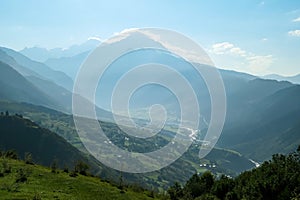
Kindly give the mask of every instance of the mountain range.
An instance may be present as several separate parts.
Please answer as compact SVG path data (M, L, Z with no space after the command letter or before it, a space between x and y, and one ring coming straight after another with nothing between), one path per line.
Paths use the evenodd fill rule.
M95 48L101 43L98 39L90 38L85 42L81 44L77 45L73 45L67 48L60 48L48 49L40 47L29 47L31 48L26 47L19 52L31 59L40 62L44 62L48 60L48 59L52 59L66 57L71 57L80 54L84 52L93 50Z
M227 111L224 128L216 146L211 153L201 160L198 159L198 152L202 137L206 133L211 114L211 105L210 94L203 78L190 68L182 61L161 52L147 50L130 54L125 58L121 58L112 64L110 69L106 71L104 79L106 83L105 87L98 86L95 97L98 108L98 115L112 141L131 150L143 151L155 147L139 141L127 144L124 140L125 134L120 131L114 122L110 108L111 93L114 86L123 73L144 62L156 62L172 66L189 80L199 101L201 112L200 120L202 124L198 141L195 141L189 151L169 167L153 173L140 176L136 175L124 174L125 178L131 181L144 180L149 185L161 188L176 181L184 182L194 173L200 173L204 171L203 164L212 166L217 165L216 169L210 169L217 174L224 173L234 176L245 170L256 167L250 159L260 163L270 158L274 153L291 153L300 143L300 87L297 83L297 77L281 80L277 77L259 77L244 73L225 70L219 70L226 91ZM73 82L79 68L91 51L100 42L90 41L89 44L74 46L66 50L61 49L49 50L38 48L28 48L18 52L8 48L0 47L0 110L4 112L7 110L11 113L18 113L23 115L26 119L21 119L17 117L3 118L1 136L8 140L1 145L9 145L5 148L18 148L23 154L24 150L21 143L14 143L13 138L8 137L6 130L12 129L10 134L16 138L20 132L27 132L31 134L27 142L34 141L42 141L41 137L45 134L49 135L52 144L62 139L66 142L60 143L63 152L63 145L69 149L75 147L86 154L87 152L79 138L75 128L71 113L72 94ZM132 115L139 120L150 121L144 113L150 104L163 104L172 115L171 123L181 114L177 110L178 104L173 94L155 86L149 86L137 91L134 95L135 100L131 101ZM118 178L118 172L102 167L105 172L101 172L103 176ZM172 139L167 137L150 138L157 145L163 145ZM41 158L45 156L52 160L53 156L45 155L25 145L25 147ZM158 42L146 36L140 34L139 38L151 44ZM165 131L170 135L174 134L168 123ZM194 63L203 69L210 66ZM121 42L129 42L133 38L124 38ZM52 148L47 143L43 143L45 147ZM14 124L9 126L4 123Z
M300 74L292 76L283 76L276 74L269 74L271 75L266 75L261 77L261 78L266 79L276 80L281 81L288 81L295 84L300 84Z

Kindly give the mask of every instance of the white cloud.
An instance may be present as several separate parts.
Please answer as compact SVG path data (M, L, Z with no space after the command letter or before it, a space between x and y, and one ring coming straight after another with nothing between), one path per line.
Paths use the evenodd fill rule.
M101 42L102 41L103 41L101 38L94 36L90 37L89 36L88 40L96 40Z
M235 46L234 44L227 42L223 42L221 43L217 43L212 46L212 50L211 51L216 54L221 55L226 54L230 54L244 57L245 55L246 57L246 52L240 48Z
M122 34L128 34L130 32L134 32L140 29L138 28L126 28L128 29L123 29L123 30L119 32L115 32L114 31L113 36L116 36Z
M243 50L238 47L233 47L235 48L231 48L230 51L232 53L236 55L238 55L244 57L246 56L246 51Z
M300 30L292 30L294 31L290 31L289 30L288 35L298 37L300 37Z
M203 49L199 49L199 46L195 45L191 46L186 43L186 38L183 42L181 37L178 37L176 41L179 44L174 44L174 38L172 37L168 37L170 36L170 32L160 31L162 30L158 29L155 31L152 30L150 31L146 29L132 28L128 28L130 29L125 29L120 32L114 33L113 37L108 39L103 43L110 44L121 41L129 36L133 33L138 33L142 34L146 36L150 39L156 42L157 42L157 44L153 43L152 45L156 45L158 49L159 48L167 49L169 51L177 55L179 55L185 59L190 61L191 62L195 62L209 65L213 65L212 61L210 59L204 51Z
M223 42L221 43L217 43L212 46L212 51L213 53L221 55L221 54L225 54L229 50L234 47L234 45L228 42Z
M136 28L127 28L129 29L125 29L119 32L117 32L113 33L113 36L107 40L106 39L104 43L110 44L113 43L120 41L126 38L133 32L136 32L140 29Z
M207 56L206 52L197 45L191 45L191 43L190 42L186 42L186 40L181 37L177 37L176 41L177 43L178 44L174 44L174 40L170 36L168 32L160 31L159 30L155 32L155 31L140 30L140 32L144 34L153 40L159 43L165 48L169 51L178 55L191 62L202 63L202 64L213 65L211 59Z
M274 59L272 55L268 55L262 56L255 55L246 58L248 62L248 66L251 71L256 72L260 72L264 71L272 64Z
M231 60L232 63L235 63L236 67L242 71L246 70L247 71L255 73L259 73L264 72L270 67L274 60L274 57L271 55L257 55L255 54L242 49L233 44L229 42L223 42L221 43L217 43L213 45L212 45L210 52L218 56L222 56L228 60ZM263 37L262 41L266 41L268 39L264 38Z
M300 22L300 17L299 17L295 19L294 18L293 22Z
M268 38L262 38L261 41L266 42L264 41L268 41Z

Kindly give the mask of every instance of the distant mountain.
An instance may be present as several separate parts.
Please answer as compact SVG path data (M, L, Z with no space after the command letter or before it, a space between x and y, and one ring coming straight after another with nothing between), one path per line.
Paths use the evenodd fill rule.
M53 81L55 83L71 91L73 87L73 83L72 79L62 72L51 69L51 68L44 64L30 59L20 53L8 48L0 47L0 50L4 51L5 53L11 57L20 65L36 73L33 75L39 74L38 78L40 78Z
M300 110L299 106L300 98L299 86L286 81L266 80L249 74L232 71L220 70L226 92L227 108L225 125L216 147L202 162L217 163L219 168L215 169L217 173L227 171L231 174L238 173L253 166L249 159L261 162L269 158L275 153L288 153L296 148L300 141L299 128ZM115 60L105 72L99 83L95 96L96 104L109 111L111 107L111 98L114 87L123 74L136 66L147 63L158 63L171 66L189 81L198 99L199 105L201 111L199 131L201 133L200 137L206 133L207 125L210 121L211 113L211 97L203 77L197 73L193 67L184 60L163 51L147 48L140 51L133 51ZM166 126L173 125L181 115L176 95L162 87L154 84L149 86L144 86L134 92L130 101L130 114L135 119L149 120L146 110L150 105L157 104L164 105L168 114L175 117L167 120ZM31 106L10 105L8 106L16 111L20 110L39 124L39 125L58 133L75 146L83 148L75 130L72 116L59 113L55 114L33 109ZM175 177L182 181L191 174L201 171L200 162L197 156L198 148L193 148L197 143L183 157L160 174L155 172L151 175L169 181ZM79 54L49 59L45 62L54 69L64 71L74 78L78 68L90 51L86 51ZM113 115L106 111L97 116L106 117L103 123L108 136L112 136L112 142L122 145L125 141L124 136L115 123L110 123ZM116 41L120 45L125 46L129 43L137 42L137 39L148 45L163 48L163 44L140 33L135 33L134 37L129 36ZM58 88L51 89L52 85L48 82L43 81L41 77L33 75L26 77L32 85L50 90L58 91L59 96L65 92ZM39 68L26 67L27 71L22 68L25 62L5 51L13 60L6 57L5 61L13 64L17 70L23 69L23 73L39 73ZM153 147L152 143L133 143L127 145L128 150L147 150ZM166 138L152 139L155 144L163 145L167 142ZM186 94L185 88L174 82L179 93ZM211 67L203 64L193 63L205 71ZM156 185L158 180L145 176L152 184ZM167 78L176 81L163 73L161 79ZM187 169L180 175L181 168ZM187 103L187 109L194 109ZM110 48L114 43L105 45ZM48 95L50 100L55 97ZM83 105L90 102L89 98ZM122 91L126 92L126 87L124 87ZM223 157L217 157L220 153ZM159 185L164 184L162 180ZM98 70L96 65L94 70ZM48 66L44 64L40 66Z
M19 64L11 57L4 52L5 51L0 50L0 61L4 62L14 69L18 72L31 83L42 92L45 94L47 94L47 98L51 97L50 98L55 101L57 105L56 109L61 108L60 110L66 112L70 112L71 110L71 103L72 97L71 92L49 80L42 78L40 78L41 76L33 71ZM34 102L35 104L40 105L46 105L42 103L44 102ZM23 87L22 85L16 86L18 85L14 86L17 88L19 87ZM21 99L15 99L14 100L18 101ZM29 89L27 92L30 93Z
M35 76L29 76L25 78L39 89L48 95L51 99L55 100L55 102L62 107L64 108L59 111L67 112L70 113L72 109L71 107L72 103L72 93L68 90L61 86L56 85L56 84L51 81L42 79Z
M271 74L269 75L264 76L261 78L265 79L269 79L281 81L288 81L295 84L300 84L300 74L293 76L283 76L275 74Z
M40 75L32 70L25 67L16 62L15 59L8 55L7 53L0 49L0 61L9 65L17 71L22 75L26 77L27 76L35 76L39 77Z
M267 159L276 152L287 153L294 148L298 140L292 136L293 140L288 140L289 147L278 145L273 147L266 145L268 141L279 137L283 132L278 130L274 131L263 129L275 123L274 127L282 127L295 129L297 122L293 120L293 115L288 114L285 119L276 121L277 115L282 116L285 110L295 110L295 112L299 112L296 104L290 104L283 99L280 105L269 108L270 104L274 101L278 100L277 92L287 90L295 85L286 81L264 80L249 74L232 71L220 70L220 73L223 79L227 98L227 113L225 127L218 144L222 147L229 149L234 149L251 158L261 161ZM159 63L174 67L178 71L189 80L198 98L202 116L209 124L211 106L210 97L207 87L202 77L196 73L188 64L183 61L163 52L147 50L130 53L112 63L110 67L102 78L105 82L105 86L101 87L101 81L97 89L96 96L97 105L109 110L111 93L115 84L123 74L131 69L135 66L146 63ZM138 118L144 118L145 109L150 105L156 104L160 104L164 105L168 112L178 117L180 113L177 112L178 104L172 93L166 91L162 88L155 86L146 86L133 94L130 106L132 110L132 116ZM139 33L134 33L134 37L129 36L116 42L120 45L126 45L127 43L134 42L137 38L147 44L162 47L162 45L148 37ZM59 67L66 66L73 68L79 67L84 58L82 54L79 60L74 57L53 60L53 66ZM286 93L285 98L290 99L297 97L296 93ZM258 146L253 150L253 144L249 139L252 135ZM207 66L196 63L201 68L205 69ZM290 121L289 126L286 126L285 121ZM287 131L285 137L290 138L286 135L293 133ZM206 126L200 126L205 130ZM262 137L262 135L268 135L268 137ZM267 115L266 120L262 117ZM137 112L141 109L141 113ZM177 89L180 89L180 84Z
M90 51L95 48L101 43L99 40L95 39L88 39L87 41L81 44L77 45L72 45L71 47L67 48L59 48L49 49L38 47L25 48L19 52L33 60L40 62L44 62L49 59L52 59L64 57L72 57L87 51Z
M268 94L261 98L251 101L242 100L241 106L237 107L233 104L231 109L237 109L235 117L230 111L228 114L224 130L219 140L219 145L223 146L227 148L234 149L240 152L244 155L259 161L270 159L271 155L277 153L291 153L300 143L300 126L299 128L300 120L300 86L295 86L291 85L291 86L280 89L271 94ZM283 82L277 82L278 85L287 84ZM256 95L253 91L251 95Z
M1 81L0 88L0 98L14 101L19 102L30 102L34 104L48 106L46 107L58 108L59 104L52 99L47 95L35 86L24 77L11 67L8 65L0 61L0 83Z
M90 51L86 51L86 52L81 53L71 57L50 58L43 62L50 67L55 70L61 71L68 75L69 76L74 80L75 80L77 72L78 72L79 68L86 58L87 58Z

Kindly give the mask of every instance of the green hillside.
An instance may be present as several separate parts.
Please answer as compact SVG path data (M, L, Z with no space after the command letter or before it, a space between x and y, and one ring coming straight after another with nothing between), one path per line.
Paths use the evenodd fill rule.
M182 183L184 183L193 173L201 173L207 170L211 170L216 174L220 174L224 173L233 176L235 176L241 172L255 167L256 166L243 156L235 152L225 149L214 148L210 154L208 154L206 158L200 160L198 156L199 148L199 144L193 144L189 150L182 157L166 168L151 173L143 174L123 174L124 180L128 183L137 183L141 186L148 188L155 188L160 190L165 189L176 181ZM37 123L38 126L46 128L56 133L61 136L78 149L84 152L86 152L78 136L74 126L73 120L71 115L67 115L44 107L21 103L6 102L2 101L0 104L0 111L8 110L11 114L17 112ZM154 137L151 141L142 143L144 141L136 139L129 143L124 143L124 139L125 135L120 131L118 133L118 127L114 123L102 122L102 126L110 139L115 143L121 147L136 151L146 151L154 148L153 144L163 145L169 139L165 137ZM103 178L111 180L118 180L120 174L116 170L110 169L102 165L101 168L102 168L100 176ZM207 167L203 165L207 163ZM214 165L216 167L209 167Z
M124 200L130 200L155 199L150 197L154 195L152 192L140 190L136 193L137 189L131 188L127 188L121 189L95 177L89 177L78 174L76 177L71 177L69 173L63 172L62 170L58 170L54 173L51 169L37 165L24 164L25 162L1 157L0 160L0 199L41 199L80 200L94 200L98 199L105 200L119 199Z
M65 165L71 168L75 161L80 160L88 163L92 165L94 169L99 166L95 163L80 151L67 142L61 137L54 133L46 129L39 127L38 125L27 119L23 119L20 115L7 116L3 114L0 117L0 145L1 149L15 149L19 153L22 158L26 152L30 152L34 161L42 165L49 166L55 159L61 167Z

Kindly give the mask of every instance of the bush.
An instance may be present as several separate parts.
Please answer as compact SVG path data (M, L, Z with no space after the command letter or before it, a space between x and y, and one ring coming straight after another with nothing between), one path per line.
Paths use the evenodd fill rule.
M74 171L73 171L68 175L71 177L77 177L79 175Z
M123 194L126 192L124 190L120 190L120 193Z
M18 155L16 151L14 150L9 150L3 153L5 154L3 156L6 158L14 159L17 160L18 159Z
M87 175L87 171L89 168L89 166L85 163L82 161L77 161L74 168L74 171L79 173L79 174L87 176L85 175Z
M0 188L1 190L5 190L9 192L18 192L19 190L19 184L15 183L3 183Z
M21 168L18 170L18 172L16 177L16 181L14 182L19 183L23 183L27 181L28 179L29 174L25 169Z
M65 165L63 169L63 172L68 173L69 173L69 170L67 166Z
M51 164L50 169L51 167L51 171L52 173L56 173L57 167L57 161L58 160L54 159Z
M202 176L194 175L188 180L182 192L181 186L177 183L168 190L170 196L172 200L183 199L206 199L204 200L210 199L214 200L216 199L227 200L250 199L300 199L300 146L296 152L288 155L281 155L277 154L273 156L272 160L264 162L261 166L250 171L244 172L234 179L228 178L225 176L221 176L219 180L215 180L212 174L206 171Z
M41 200L42 199L40 194L39 193L35 193L32 199L33 200Z
M2 172L3 174L7 173L11 173L11 167L8 163L7 160L3 160L2 163Z
M170 199L173 200L177 200L184 196L183 190L181 186L177 181L175 184L168 189L168 194L170 195Z
M26 164L30 164L33 165L34 164L32 156L32 154L28 152L25 152L24 159Z
M145 189L141 186L137 184L133 184L129 186L132 190L133 191L139 193L141 193L145 191Z
M219 200L217 197L211 194L207 194L209 193L202 195L201 196L196 198L195 200Z

